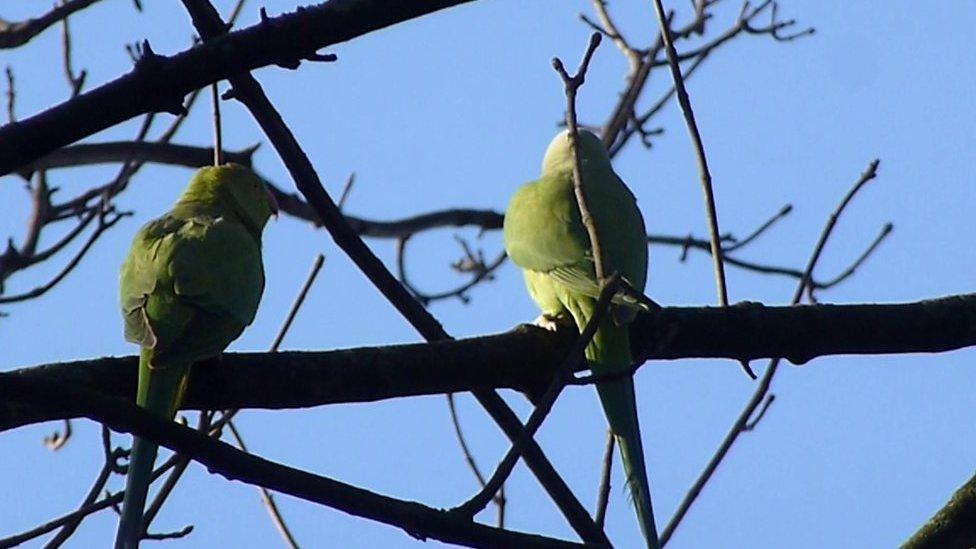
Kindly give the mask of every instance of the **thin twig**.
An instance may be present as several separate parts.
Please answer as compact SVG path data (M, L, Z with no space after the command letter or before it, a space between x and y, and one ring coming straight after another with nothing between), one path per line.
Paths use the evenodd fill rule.
M218 86L216 82L211 85L212 115L214 146L213 153L214 151L213 166L221 166L223 163L222 153L223 149L222 140L221 114L220 109L220 97L218 91Z
M770 406L775 400L775 394L771 393L767 395L766 399L759 410L752 419L743 426L742 430L747 432L755 429L760 421L762 420Z
M354 185L355 179L355 172L350 172L344 185L337 203L337 207L341 210L343 210L347 200Z
M65 16L62 20L62 56L64 73L70 87L70 95L72 98L77 96L81 91L87 76L87 71L81 70L76 77L72 65L72 55L71 36L69 24L69 17ZM60 4L62 6L68 3L67 0L62 0Z
M270 347L269 352L276 353L304 302L324 263L324 255L317 253L310 270L291 306ZM273 523L286 544L293 549L297 549L298 545L273 499L270 493L266 488L258 486L262 501ZM231 419L240 411L238 409L224 411L222 418L222 424L226 424L232 435L237 445L242 451L247 452L244 440ZM221 425L214 430L215 435L220 432Z
M43 440L44 445L50 450L55 451L60 450L72 436L72 424L70 419L65 419L63 422L63 427L61 431L55 431L50 435L45 436Z
M673 85L642 115L633 117L629 126L621 128L620 136L607 151L610 156L615 157L626 144L631 136L635 133L640 133L645 147L650 147L650 134L663 132L663 128L652 130L644 130L645 126L651 118L658 114L668 103L676 91ZM692 77L710 54L706 53L695 58L683 75L686 81Z
M86 517L102 510L116 506L123 500L124 492L119 492L107 496L100 500L38 526L26 532L5 538L0 539L0 547L13 547L67 525L79 523ZM151 477L153 481L176 465L175 454L154 471Z
M174 539L179 539L185 537L191 533L194 528L191 524L177 531L161 533L145 533L142 537L142 539L149 540L157 540L155 541Z
M598 526L603 527L607 510L609 503L609 497L611 489L611 476L615 443L616 440L612 432L608 430L606 444L602 462L602 468L600 484L598 490L596 509L594 519Z
M486 488L486 481L474 457L473 453L468 445L461 426L453 392L445 395L455 436L466 462L482 489ZM493 501L498 508L499 518L499 527L502 527L504 522L504 510L505 502L503 493L504 489L504 483L497 493L493 495Z
M564 541L549 537L504 530L464 520L450 513L417 503L380 495L371 491L242 452L230 445L178 424L158 417L130 402L103 396L99 392L61 385L39 380L28 380L3 372L0 376L0 400L42 405L53 400L85 412L86 416L98 422L113 425L198 461L211 472L246 483L260 485L359 517L397 527L416 537L434 539L448 543L487 547L584 548L583 544Z
M719 465L752 418L768 392L780 362L780 358L772 358L758 386L703 471L684 497L671 519L661 534L661 545L666 544ZM850 202L867 182L875 178L879 163L877 159L871 162L829 217L791 299L791 305L798 305L808 283L837 221Z
M56 4L54 8L38 17L16 22L10 22L0 19L0 48L16 48L26 43L49 27L66 18L73 13L93 4L99 0L71 0Z
M456 298L465 304L469 302L468 291L482 282L493 279L493 273L507 260L507 255L503 250L491 263L485 264L483 257L475 257L467 247L463 240L459 240L465 253L465 257L452 265L455 271L473 273L471 279L454 288L434 293L428 293L421 290L411 282L407 274L406 263L406 256L407 244L414 233L410 233L396 238L395 247L397 278L411 293L419 301L425 306L437 301L452 298Z
M737 250L746 246L755 240L773 226L777 222L792 212L793 207L791 204L787 204L771 217L747 236L731 245L723 246L723 252L728 253Z
M702 140L696 123L694 114L682 75L669 24L661 0L653 0L662 38L677 96L696 155L705 203L707 219L709 227L712 255L714 261L715 277L720 306L728 306L728 297L718 221L712 185L712 178L709 170ZM755 373L750 375L755 379Z
M811 302L817 302L814 293L815 290L828 289L842 282L854 274L859 267L870 257L881 243L886 239L893 229L893 223L887 223L882 228L881 232L853 263L834 278L820 282L816 282L811 273L807 286L808 298Z
M84 509L92 505L101 493L113 470L113 461L107 459L92 485L78 509ZM79 516L64 525L58 533L49 541L45 545L45 549L54 549L61 546L75 531L80 524L84 517Z
M284 337L290 328L298 311L301 307L324 262L323 254L318 254L314 261L310 272L300 289L286 317L273 342L269 351L273 353L277 351ZM167 497L186 469L189 460L181 457L181 461L176 466L157 496L144 515L144 522L146 531L161 508ZM222 427L226 425L232 432L240 448L245 451L243 439L231 420L240 410L225 410L219 424L212 426L210 422L211 412L202 413L198 430L208 433L212 436L219 436ZM267 505L270 496L263 487L259 487L262 498L276 527L290 547L297 547L293 538L275 504ZM143 536L150 539L148 532Z
M262 501L268 512L276 528L283 539L286 545L292 549L298 549L298 545L294 537L283 518L270 491L262 486L258 486ZM228 421L227 426L235 443L241 451L248 452L244 442L233 422Z
M298 142L256 80L248 73L230 78L236 96L248 109L269 138L301 192L338 245L403 317L428 341L452 339L440 323L418 302L406 290L352 228L323 186L314 168ZM605 534L595 526L585 509L558 474L537 444L532 440L526 452L526 462L573 528L586 541L607 542ZM510 439L517 437L523 426L516 415L496 391L488 389L476 389L472 393ZM198 31L205 40L227 31L218 14L208 0L183 0Z
M553 58L552 65L563 81L566 98L566 121L570 146L574 158L573 169L574 191L581 216L581 220L587 231L594 262L595 273L598 284L603 284L607 271L598 236L597 228L587 203L585 190L582 177L581 160L579 153L579 139L576 112L576 99L577 91L585 83L585 75L591 58L601 41L601 35L593 32L576 74L570 76L566 71L562 62L559 58Z
M7 84L6 97L6 109L8 122L12 123L16 121L15 106L16 101L15 80L13 70L9 64L5 68L5 72Z
M592 27L605 34L614 41L615 44L621 52L627 59L630 66L630 75L637 73L641 58L641 52L632 47L619 30L608 13L606 6L606 0L592 0L595 11L600 20L602 27L596 25L589 21L586 17L581 14L581 19Z
M156 517L188 467L190 460L182 455L174 454L175 466L162 485L143 515L142 539L154 539L149 531L153 521ZM209 432L212 416L209 412L205 411L200 414L198 424L196 428L199 432L205 433ZM186 421L184 417L180 416L180 423L185 425Z
M101 213L98 217L99 222L95 230L78 252L65 266L62 270L46 283L26 292L12 296L0 297L0 304L14 303L35 298L44 294L56 285L73 270L103 232L109 229L124 217L131 216L131 212L117 212L111 207Z
M324 263L324 254L317 254L313 261L310 271L302 285L291 306L269 349L269 352L277 352L282 342L304 302Z
M508 477L521 454L524 444L532 438L545 419L576 368L584 359L582 354L592 339L609 308L613 297L619 290L620 274L615 272L602 286L600 296L595 305L593 314L571 348L561 366L557 369L553 378L543 395L538 401L521 434L514 440L512 445L482 489L470 499L453 509L453 511L472 517L485 508L493 496Z

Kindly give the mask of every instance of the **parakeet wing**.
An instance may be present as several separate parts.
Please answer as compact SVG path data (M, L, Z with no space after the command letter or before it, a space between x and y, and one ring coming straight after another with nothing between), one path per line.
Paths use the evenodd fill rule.
M520 188L511 201L506 213L504 236L507 250L513 262L525 269L545 273L576 292L596 298L599 293L588 233L582 223L571 179L553 177L544 177ZM644 224L633 195L612 172L603 176L612 178L613 184L599 186L598 192L589 191L587 198L588 205L597 221L601 250L608 272L619 271L639 292L645 285L647 257Z
M253 319L263 290L264 280L259 245L242 224L222 217L197 216L185 219L167 216L146 225L139 233L122 271L120 289L127 340L152 348L158 360L174 361L193 360L220 353Z

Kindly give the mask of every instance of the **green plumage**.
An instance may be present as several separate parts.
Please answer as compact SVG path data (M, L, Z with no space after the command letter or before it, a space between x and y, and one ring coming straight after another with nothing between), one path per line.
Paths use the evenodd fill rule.
M571 317L581 332L593 314L599 291L590 239L581 219L572 173L574 160L568 138L565 131L555 137L545 153L540 179L522 186L509 203L504 222L504 242L509 256L523 271L529 293L548 319ZM597 236L607 276L618 271L637 291L643 291L647 272L647 244L644 223L634 196L613 170L608 156L599 138L587 131L579 131L579 152L583 185L589 209L597 228ZM624 470L643 534L649 547L657 547L657 535L652 512L632 379L628 376L617 380L599 383L597 390L611 430L617 438ZM597 375L625 371L632 366L627 325L636 315L636 305L621 297L615 298L611 313L605 317L585 353L592 372Z
M168 213L142 227L136 235L120 275L120 299L126 339L141 346L136 404L171 420L183 399L191 363L220 354L253 320L264 288L264 277L261 253L261 233L269 217L276 212L276 204L261 180L253 172L239 165L202 168L196 173L175 206ZM129 549L137 547L143 531L142 515L158 446L150 441L135 437L129 463L123 511L115 547Z

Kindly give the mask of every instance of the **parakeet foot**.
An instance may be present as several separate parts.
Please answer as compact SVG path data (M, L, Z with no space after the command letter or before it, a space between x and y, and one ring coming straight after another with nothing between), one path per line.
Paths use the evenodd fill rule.
M557 331L561 325L575 326L572 318L567 315L555 315L555 316L544 313L535 319L533 323L538 326L549 331Z

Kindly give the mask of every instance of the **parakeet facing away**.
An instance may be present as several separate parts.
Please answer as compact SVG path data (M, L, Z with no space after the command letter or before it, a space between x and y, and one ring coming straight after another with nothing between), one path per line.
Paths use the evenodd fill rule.
M172 419L184 396L191 363L220 354L253 320L265 285L261 251L261 235L268 218L277 211L276 202L261 179L248 169L237 164L203 168L195 174L172 210L142 227L136 235L120 274L120 297L126 339L141 346L136 404L166 419ZM136 549L143 534L143 512L158 445L135 436L129 462L122 515L116 539L116 549Z
M593 314L600 290L589 236L583 223L574 190L573 168L574 160L567 131L563 131L552 140L545 154L540 178L521 187L510 201L504 220L504 241L508 255L523 271L528 291L543 313L543 320L550 321L570 316L581 332ZM583 186L589 210L595 222L606 277L617 271L638 291L643 291L647 269L647 244L644 222L634 196L612 169L610 159L598 137L589 132L580 130L578 148ZM619 446L624 471L643 534L649 547L657 547L657 536L651 506L632 378L625 376L597 384L597 391L611 429ZM633 319L638 309L632 304L616 298L610 314L605 317L584 353L595 375L626 371L632 365L627 324Z

